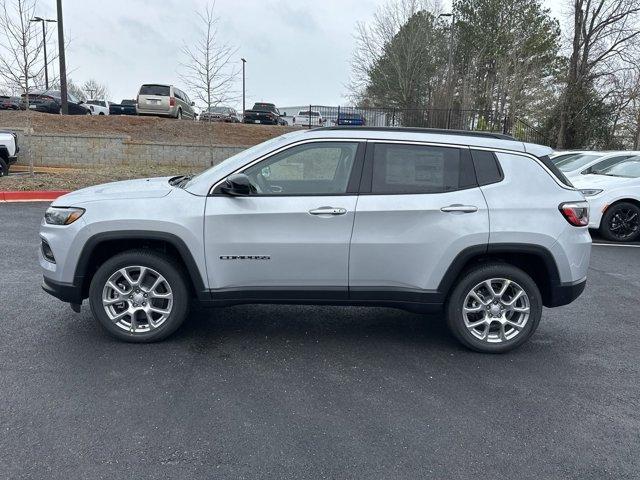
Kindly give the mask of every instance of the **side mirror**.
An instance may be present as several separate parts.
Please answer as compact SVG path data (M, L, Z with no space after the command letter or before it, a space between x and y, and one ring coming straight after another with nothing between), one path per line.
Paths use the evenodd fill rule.
M256 187L251 182L248 176L242 173L240 174L234 174L229 176L221 186L220 189L221 193L233 196L247 196L257 192Z

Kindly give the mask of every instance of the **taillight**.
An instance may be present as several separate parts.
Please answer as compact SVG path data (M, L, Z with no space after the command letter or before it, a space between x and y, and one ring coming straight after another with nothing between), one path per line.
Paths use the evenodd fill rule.
M567 202L569 203L564 203L559 206L559 210L570 224L577 227L587 226L589 223L589 206L587 202Z
M175 97L170 97L169 105L172 107L175 106Z

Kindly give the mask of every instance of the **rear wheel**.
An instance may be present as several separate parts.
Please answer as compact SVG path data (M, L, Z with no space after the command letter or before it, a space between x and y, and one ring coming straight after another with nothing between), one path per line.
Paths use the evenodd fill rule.
M600 231L603 237L610 241L623 242L636 241L640 236L640 207L632 203L626 202L620 202L609 207L602 218Z
M3 160L5 159L0 158L0 177L2 177L8 175L9 171L9 167L7 163Z
M536 330L542 314L542 299L537 285L525 272L509 264L495 262L478 266L466 271L450 296L447 307L447 323L454 336L467 347L480 352L489 353L501 353L509 351L523 344Z
M189 304L189 293L183 272L175 266L175 261L161 254L144 250L134 250L116 255L99 267L91 282L89 296L90 304L93 315L108 332L123 340L133 342L151 342L163 339L173 333L183 322L187 316Z

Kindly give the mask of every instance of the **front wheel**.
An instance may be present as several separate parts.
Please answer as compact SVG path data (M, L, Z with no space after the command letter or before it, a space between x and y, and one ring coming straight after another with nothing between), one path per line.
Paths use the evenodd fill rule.
M640 207L632 203L626 202L620 202L609 207L602 218L600 231L603 237L610 241L623 242L629 242L637 240L640 236Z
M132 250L114 256L99 267L91 282L89 294L90 305L93 315L108 332L118 338L130 342L151 342L163 339L173 333L183 322L187 316L189 304L189 293L183 272L175 266L175 261L161 254L144 250Z
M453 335L463 344L469 348L484 353L503 353L518 347L527 341L536 330L542 314L542 299L537 285L524 271L511 265L497 262L477 266L466 271L450 296L447 307L447 323Z
M176 118L178 119L182 119L183 117L182 110L178 109Z
M9 172L9 168L8 164L3 160L5 159L0 158L0 177L7 176Z

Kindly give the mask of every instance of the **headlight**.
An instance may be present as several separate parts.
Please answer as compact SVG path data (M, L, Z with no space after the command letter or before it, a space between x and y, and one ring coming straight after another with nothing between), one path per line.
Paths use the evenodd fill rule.
M45 216L45 220L47 224L56 225L67 225L71 224L80 218L84 214L85 210L81 208L51 207L47 209Z
M603 192L603 190L601 189L583 189L579 191L586 197L596 196L597 195Z

